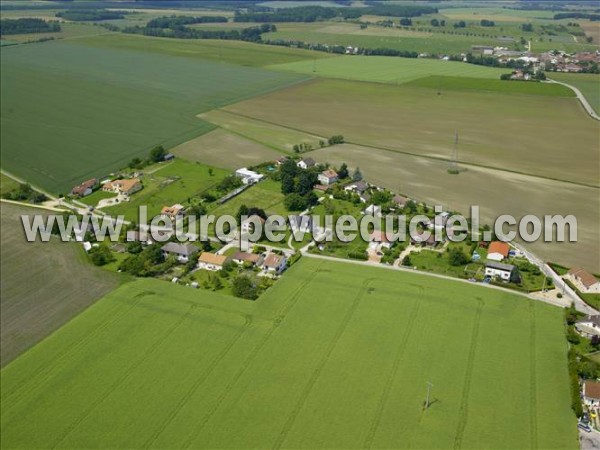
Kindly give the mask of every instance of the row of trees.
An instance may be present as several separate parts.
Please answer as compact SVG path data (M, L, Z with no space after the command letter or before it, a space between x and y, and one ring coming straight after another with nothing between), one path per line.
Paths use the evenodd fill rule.
M19 19L4 19L0 20L0 35L24 34L33 33L38 33L57 32L61 31L61 25L57 22L49 22L36 18L21 18Z
M19 186L10 191L3 194L2 196L4 199L16 201L27 202L36 204L41 203L48 200L47 196L44 194L34 190L29 184L19 184Z
M413 5L388 5L377 3L373 3L367 7L357 8L350 7L346 8L327 7L319 6L301 6L293 8L272 9L261 7L256 7L250 8L246 11L236 11L234 21L239 22L313 22L321 20L329 20L334 18L351 19L357 19L366 14L381 16L396 17L401 17L407 19L425 14L432 14L437 12L437 8L427 6Z
M69 9L67 10L56 13L56 16L71 21L90 21L113 20L124 18L127 13L122 11L110 11L102 9Z
M169 17L160 17L151 20L145 25L150 28L173 28L173 29L187 25L203 23L224 23L228 22L227 17L221 16L201 16L197 17L187 16L176 16L174 15Z
M275 25L269 24L264 24L259 26L247 28L240 30L209 30L195 29L180 25L174 25L176 28L167 28L143 26L137 26L127 27L122 30L124 33L137 34L142 34L147 36L186 39L207 39L230 40L236 40L252 42L260 42L262 33L272 32L276 31Z

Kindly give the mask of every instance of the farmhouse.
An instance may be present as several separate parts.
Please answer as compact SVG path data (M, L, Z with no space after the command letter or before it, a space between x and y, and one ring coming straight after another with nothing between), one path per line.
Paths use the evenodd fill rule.
M588 272L584 269L579 267L577 267L568 271L567 275L566 277L573 282L580 291L584 293L600 293L600 281L593 275Z
M172 153L166 153L163 159L165 161L169 161L174 159L175 157L176 156Z
M316 163L313 158L308 157L307 158L303 158L297 163L297 167L304 169L313 168L316 164Z
M111 192L122 195L129 196L137 192L142 189L142 185L139 179L135 178L130 179L119 179L105 183L102 187L102 191Z
M582 391L583 396L584 404L588 406L600 406L600 382L591 380L586 380L583 385L583 393Z
M198 258L198 268L212 271L216 271L221 270L226 263L231 259L224 255L219 255L214 253L208 252L203 252Z
M184 206L180 204L176 204L172 206L164 206L161 211L161 215L167 217L171 219L174 219L178 217L183 217L185 213L184 208Z
M261 255L247 252L238 251L232 256L232 260L236 263L240 265L247 263L253 266L262 264L263 257Z
M350 184L344 187L344 190L348 192L355 192L359 194L363 193L367 190L369 186L366 182L361 180Z
M587 338L592 338L595 336L600 336L600 315L589 315L584 318L580 320L575 323L575 327L579 334Z
M488 248L487 259L490 260L500 262L509 256L510 247L508 243L500 241L495 241L491 242Z
M330 185L334 183L338 180L338 173L331 169L329 169L322 172L318 175L318 179L321 184L326 185Z
M172 242L168 242L170 243L165 244L161 249L165 258L173 256L181 263L188 263L190 256L198 251L198 247L195 246L189 243L183 244Z
M98 180L94 178L89 180L88 180L73 188L70 194L77 197L82 197L92 194L93 190L98 184Z
M264 175L258 173L247 169L248 168L241 168L236 170L235 174L242 179L242 182L247 185L256 183L263 179Z
M514 280L517 272L515 266L498 262L488 262L485 266L485 275L493 278L497 277L504 281L508 282Z
M254 231L254 227L259 223L263 225L264 225L265 221L263 218L255 214L253 214L243 221L242 220L241 227L241 232L244 233L253 233Z
M283 255L278 255L274 253L269 253L262 263L262 267L264 271L270 274L277 275L281 274L285 270L287 262L287 258Z

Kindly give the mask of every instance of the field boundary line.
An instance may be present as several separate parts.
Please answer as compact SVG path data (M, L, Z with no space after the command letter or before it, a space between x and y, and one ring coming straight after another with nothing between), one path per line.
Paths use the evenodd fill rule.
M459 413L459 418L453 447L455 450L462 448L462 442L468 419L469 397L476 353L477 348L481 317L484 304L484 300L482 298L478 298L478 307L476 311L472 329L470 346L468 351L467 366L464 380L463 389Z
M557 178L510 169L497 167L493 166L460 160L457 160L456 163L464 166L468 166L503 172L547 180L597 189L600 189L600 185L589 184L576 181ZM451 159L437 156L420 154L403 150L363 143L347 140L344 143L393 153L446 163L454 162ZM315 133L294 127L280 124L267 120L250 116L245 114L229 110L230 109L218 108L230 113L248 119L259 121L271 125L278 126L306 134L316 135ZM308 155L311 151L303 153Z
M298 415L302 409L309 395L321 374L324 367L337 345L342 335L343 335L357 308L363 298L367 288L376 278L369 278L364 280L356 296L338 326L335 334L330 342L326 351L320 358L307 383L301 392L300 396L295 406L288 417L280 433L272 447L274 449L280 449L282 446Z
M221 406L233 388L238 382L274 332L275 332L285 317L297 302L301 295L319 273L322 264L320 264L309 276L292 294L288 303L284 304L276 313L271 326L259 342L252 350L240 366L240 368L222 391L215 403L204 416L198 425L182 443L181 448L190 448L194 440L198 437L215 413Z
M163 432L173 421L181 410L196 392L198 388L204 384L213 371L234 346L247 330L252 323L252 317L246 317L242 327L234 336L224 349L216 355L203 372L192 385L167 416L166 420L162 424L157 427L155 431L143 445L142 448L149 448L160 436Z
M536 347L536 324L535 303L532 301L529 306L530 326L530 396L530 441L532 449L538 449L537 405L537 386Z
M94 409L106 400L115 390L119 386L130 377L131 377L134 371L150 358L153 353L157 351L186 320L198 306L192 305L189 310L170 326L164 333L150 344L139 359L132 364L125 370L122 371L122 375L115 380L107 389L105 389L103 395L101 395L85 409L82 415L78 417L60 434L58 439L50 448L54 449L58 446L92 413Z
M421 303L424 296L424 288L419 286L420 295L412 306L408 322L405 331L402 336L402 340L396 351L394 358L393 363L388 375L376 409L372 423L367 433L363 446L363 448L367 449L371 448L379 426L387 400L400 366L400 362L404 359L405 352L417 318L420 311Z

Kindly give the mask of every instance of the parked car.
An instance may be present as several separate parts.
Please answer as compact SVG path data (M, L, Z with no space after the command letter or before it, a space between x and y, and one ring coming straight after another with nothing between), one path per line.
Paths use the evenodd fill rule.
M589 433L592 431L588 424L586 423L579 422L577 427Z
M589 414L586 412L584 412L581 418L581 422L588 424L589 422Z

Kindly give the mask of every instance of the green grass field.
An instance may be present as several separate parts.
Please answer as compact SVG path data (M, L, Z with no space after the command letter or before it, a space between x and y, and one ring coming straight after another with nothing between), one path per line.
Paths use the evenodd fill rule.
M467 64L459 62L428 59L402 58L379 56L356 56L342 56L314 61L304 61L272 66L271 68L325 77L391 83L401 83L423 77L435 75L474 78L499 79L500 75L508 70Z
M170 206L177 203L186 204L189 198L199 194L209 189L223 179L229 172L225 170L212 167L213 175L209 174L209 167L203 164L191 162L178 158L160 168L155 166L146 172L141 178L144 188L130 197L130 201L114 206L103 208L104 212L113 216L124 215L127 220L132 220L139 222L138 212L140 206L146 206L149 219L159 214L163 206Z
M256 302L251 302L153 280L141 280L122 286L1 371L2 448L87 448L100 446L114 448L452 448L577 448L577 432L570 404L562 310L505 292L412 274L305 258ZM430 409L422 411L427 381L433 383Z
M316 59L328 58L333 56L327 53L284 47L270 46L238 41L214 40L192 40L164 38L157 38L134 35L115 34L103 36L87 38L81 42L90 47L143 51L169 56L184 56L184 57L256 67L261 67L269 65L289 63L306 59Z
M25 241L20 215L47 214L48 211L2 203L1 209L1 248L0 269L2 276L0 287L1 310L0 321L0 364L4 366L23 352L62 326L98 299L116 287L120 280L118 274L111 274L90 265L80 244L59 242L56 238L46 243L37 242L29 243Z
M549 74L549 78L557 81L564 82L576 87L580 90L597 113L600 114L600 75L596 74L559 73L558 72Z
M149 149L159 144L169 147L186 141L210 130L213 126L195 116L199 113L298 81L302 76L260 69L131 50L96 48L75 44L73 40L6 48L2 54L2 104L1 108L2 142L2 167L51 191L64 192L85 179L103 175L124 166L134 156L146 156Z
M222 205L218 206L214 209L209 211L209 214L213 214L217 217L224 215L236 215L238 210L241 205L245 205L248 207L257 207L265 210L266 213L271 214L288 215L283 203L284 196L281 192L280 184L271 180L265 180L249 188L245 191Z

